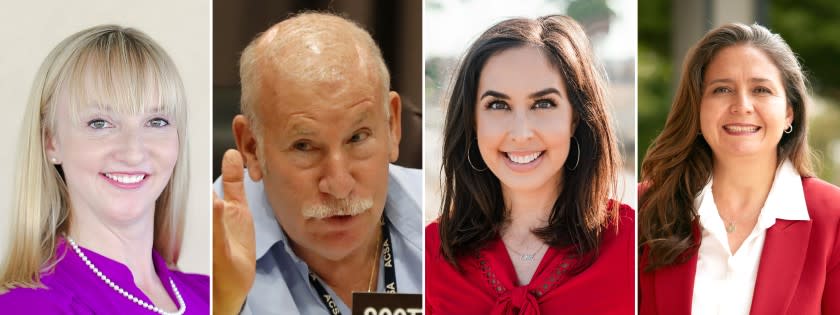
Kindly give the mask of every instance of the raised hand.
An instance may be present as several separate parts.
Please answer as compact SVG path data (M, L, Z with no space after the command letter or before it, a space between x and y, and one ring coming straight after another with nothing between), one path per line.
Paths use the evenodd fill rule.
M213 302L215 314L238 314L254 281L256 260L255 253L255 239L253 219L248 206L244 186L244 169L242 155L237 151L232 149L225 152L222 162L222 188L224 195L222 200L214 192L213 197Z

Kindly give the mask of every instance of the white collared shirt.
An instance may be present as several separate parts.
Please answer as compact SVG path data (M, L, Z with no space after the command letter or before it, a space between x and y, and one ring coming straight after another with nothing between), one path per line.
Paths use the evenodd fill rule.
M810 221L800 176L790 160L786 160L776 172L774 180L764 205L761 209L757 223L735 254L731 254L726 230L715 203L712 191L712 179L704 188L695 201L702 229L702 236L693 290L692 314L697 315L715 314L720 315L748 315L750 311L760 258L766 236L766 230L775 224L777 219Z

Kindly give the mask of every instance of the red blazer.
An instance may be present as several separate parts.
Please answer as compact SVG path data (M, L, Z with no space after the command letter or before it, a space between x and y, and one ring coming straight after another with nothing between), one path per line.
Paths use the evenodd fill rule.
M628 206L622 204L619 210L619 223L617 228L611 227L605 230L599 256L592 265L579 274L569 277L564 271L575 259L567 260L569 251L557 248L549 248L539 265L530 283L524 286L516 286L516 273L501 238L496 238L480 251L480 255L468 255L458 260L461 270L457 270L445 260L440 252L439 225L435 222L426 226L425 241L425 315L460 314L576 314L633 315L635 310L634 292L635 256L635 211Z
M766 233L766 238L760 260L750 314L840 314L840 188L816 178L803 177L802 182L810 221L792 221L779 219ZM691 314L693 289L698 256L695 249L686 263L669 266L650 272L643 271L647 264L646 250L643 246L643 253L639 258L639 314ZM695 222L695 238L700 239L699 223Z

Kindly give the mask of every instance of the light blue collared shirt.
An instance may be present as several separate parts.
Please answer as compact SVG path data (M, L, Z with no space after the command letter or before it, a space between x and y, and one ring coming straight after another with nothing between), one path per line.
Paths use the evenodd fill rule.
M241 314L247 315L280 314L327 314L328 310L308 280L309 268L292 250L285 234L282 230L267 199L263 184L251 180L246 171L244 185L248 204L253 217L256 242L256 277ZM388 191L384 212L390 222L390 233L392 238L398 293L422 293L422 213L420 205L422 194L422 179L420 170L389 165L389 176ZM346 315L351 314L351 310L326 283L322 283L337 303L339 310ZM379 292L384 292L383 266L380 264L378 283ZM214 183L214 190L223 199L221 180L217 179Z

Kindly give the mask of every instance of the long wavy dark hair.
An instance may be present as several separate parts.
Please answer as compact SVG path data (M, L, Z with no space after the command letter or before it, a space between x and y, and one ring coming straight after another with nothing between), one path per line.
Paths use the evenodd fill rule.
M807 141L807 124L806 109L811 101L808 96L806 79L794 53L780 36L757 24L749 25L733 23L709 31L688 53L683 65L682 76L669 114L663 130L653 142L642 163L642 175L645 192L639 196L640 208L639 243L648 263L644 270L652 271L658 268L687 261L690 251L699 248L699 240L693 237L693 231L698 212L694 207L694 200L710 179L713 168L713 154L711 148L702 136L698 135L700 128L700 108L703 86L703 77L707 66L721 49L737 45L748 45L762 50L774 63L780 71L788 105L793 109L794 116L792 133L783 135L778 145L777 154L779 164L789 158L802 176L812 176L812 157Z
M511 19L496 24L486 31L473 43L462 60L453 81L445 119L443 157L443 196L439 228L442 255L457 268L457 257L477 251L498 234L510 217L503 200L499 179L490 171L476 171L469 163L485 165L473 142L476 134L475 116L477 87L481 72L488 59L504 50L520 47L535 47L541 50L563 78L571 105L580 120L573 134L579 143L579 160L577 167L565 167L559 195L553 206L547 226L531 231L550 246L573 247L582 259L572 272L584 271L597 257L602 232L608 224L617 222L617 204L608 200L616 191L616 177L621 163L608 106L602 68L597 65L587 37L579 24L569 17L553 15L532 19ZM572 146L566 165L575 165L577 158L577 146Z

